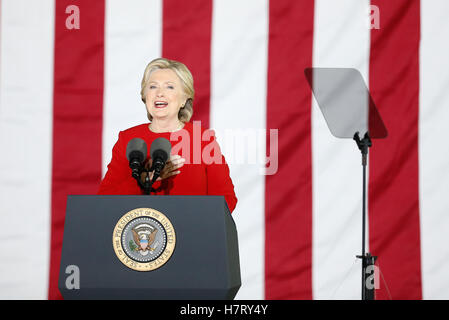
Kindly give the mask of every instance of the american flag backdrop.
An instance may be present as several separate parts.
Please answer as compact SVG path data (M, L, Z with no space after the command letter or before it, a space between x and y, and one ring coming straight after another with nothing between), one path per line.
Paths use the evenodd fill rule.
M370 252L378 257L379 286L376 299L449 299L449 29L449 0L38 0L0 0L0 262L0 299L60 299L57 286L66 202L68 194L95 194L110 158L119 131L147 121L145 107L140 99L140 83L146 63L159 56L182 61L192 71L195 83L194 119L215 130L229 165L239 203L232 215L238 229L242 285L236 299L360 299L361 263L355 256L361 253L362 170L360 153L353 140L332 137L304 76L306 67L345 67L358 69L364 77L389 133L387 140L373 140L368 163L368 244ZM263 175L258 161L236 161L239 148L225 143L225 132L246 131L264 137L245 144L246 153L277 154L278 166L275 174ZM268 132L277 128L277 150ZM373 27L371 21L377 9L379 25Z

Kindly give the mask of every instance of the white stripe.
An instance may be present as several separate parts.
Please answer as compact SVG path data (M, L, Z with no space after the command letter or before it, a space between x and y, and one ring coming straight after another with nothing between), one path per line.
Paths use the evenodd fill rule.
M144 70L148 63L161 55L162 17L162 4L161 0L152 1L140 0L129 1L125 6L121 0L106 0L105 48L105 72L104 95L103 130L103 175L106 171L106 167L111 159L111 150L117 140L119 131L148 121L146 114L146 109L140 97L140 85Z
M420 208L422 267L422 287L424 299L449 299L449 250L448 244L449 221L449 173L447 169L449 161L449 149L447 145L447 137L449 137L449 95L447 90L449 83L449 70L448 66L449 46L447 39L449 32L449 23L447 16L449 9L449 2L445 0L421 0L421 35L420 66L420 104L419 127L419 152Z
M233 215L238 229L242 286L235 299L264 299L264 238L265 176L260 173L260 166L254 160L258 153L265 153L265 136L257 141L260 130L265 130L266 122L267 35L268 31L268 0L260 0L242 1L238 0L222 1L216 0L213 5L213 14L211 72L211 127L217 130L218 141L229 164L238 202ZM238 129L252 128L247 132L257 140L253 143L232 139L231 134L238 134ZM240 159L239 149L249 152ZM247 148L239 148L241 142ZM225 134L226 129L234 130Z
M2 222L2 229L0 235L0 299L46 299L47 295L49 266L50 211L51 183L53 61L54 37L54 1L3 0L1 4L0 47L1 70L0 79L0 149L2 153L0 168L0 211Z
M350 139L338 139L332 136L314 98L312 112L313 192L313 293L315 299L361 299L361 263L354 257L361 253L361 214L362 176L361 155L354 141ZM359 69L367 84L369 64L370 31L368 26L369 16L369 0L315 0L314 40L313 63L315 67L345 67Z

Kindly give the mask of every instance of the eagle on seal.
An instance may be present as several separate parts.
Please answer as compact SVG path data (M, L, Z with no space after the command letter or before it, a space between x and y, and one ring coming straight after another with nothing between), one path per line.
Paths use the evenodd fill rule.
M150 250L154 250L150 247L153 242L154 242L156 235L157 231L158 230L148 224L138 225L137 227L132 229L133 239L137 246L135 250L140 252L143 255L147 255Z

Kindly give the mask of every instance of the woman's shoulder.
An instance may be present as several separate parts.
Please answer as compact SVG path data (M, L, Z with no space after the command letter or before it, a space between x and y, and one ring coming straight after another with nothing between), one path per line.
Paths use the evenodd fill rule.
M132 136L140 135L145 133L149 130L148 127L149 123L142 123L144 124L137 125L120 131L120 134L127 137Z
M211 131L212 129L203 126L201 121L195 121L191 122L186 122L183 128L189 131L193 131L194 130L202 133L205 131Z
M152 133L149 129L149 122L131 127L120 131L119 137L125 138L127 140L137 137L150 137L153 135L157 136L162 134L156 134ZM206 128L202 126L201 121L195 121L191 122L185 122L183 129L189 132L189 134L195 134L196 132L203 135L205 131L210 131L214 133L214 130Z

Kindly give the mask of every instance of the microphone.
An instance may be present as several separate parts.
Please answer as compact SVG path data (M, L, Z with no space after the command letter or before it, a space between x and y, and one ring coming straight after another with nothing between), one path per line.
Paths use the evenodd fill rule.
M170 141L164 138L157 138L152 142L150 150L150 154L152 159L152 170L154 170L153 183L159 176L166 163L169 158L171 151L171 145Z
M126 150L126 156L129 161L129 165L132 170L132 176L137 179L140 177L140 176L147 153L147 146L144 140L138 138L134 138L128 142Z

